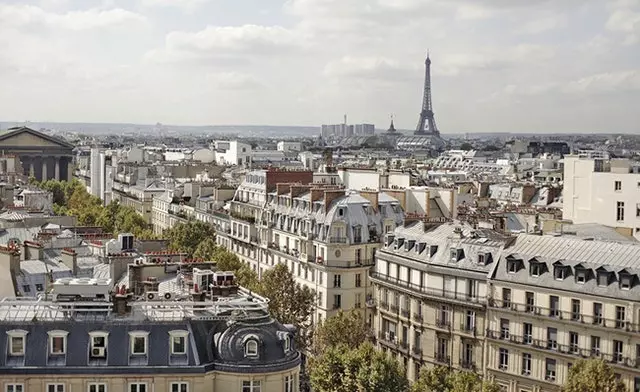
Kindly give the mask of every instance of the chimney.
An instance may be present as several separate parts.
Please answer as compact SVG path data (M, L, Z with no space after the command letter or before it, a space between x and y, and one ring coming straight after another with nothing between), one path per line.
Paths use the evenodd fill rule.
M276 193L278 196L289 192L290 190L291 184L289 183L280 183L276 184Z
M0 265L7 265L10 267L8 269L11 275L12 282L14 287L14 293L18 294L17 286L17 282L16 278L20 272L20 252L18 247L10 247L0 246Z
M77 270L77 254L73 249L69 248L66 248L62 250L61 255L61 262L71 269L73 276L77 276L78 271Z
M379 211L378 210L379 204L379 193L378 191L368 190L361 190L359 193L362 197L370 201L375 212Z
M331 206L332 202L340 197L345 196L345 191L343 190L325 190L324 193L324 203L325 213L328 212Z
M129 303L132 300L133 294L129 292L124 286L120 287L116 286L115 288L115 292L113 296L114 309L117 315L123 316L128 314L131 310Z
M312 203L316 201L322 200L325 190L321 188L312 188L310 192L311 200Z
M302 185L296 184L297 185L292 185L290 189L291 191L291 197L294 198L299 196L309 191L310 190L310 186L306 185Z
M464 238L463 237L463 232L461 227L460 226L456 226L453 231L453 238L460 239Z
M21 260L43 260L44 255L43 254L43 247L40 243L26 240L23 243L23 251L21 254Z

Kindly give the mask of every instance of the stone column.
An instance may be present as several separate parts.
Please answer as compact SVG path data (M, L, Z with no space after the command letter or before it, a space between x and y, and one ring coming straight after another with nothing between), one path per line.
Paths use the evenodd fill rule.
M72 159L68 157L66 157L64 163L65 161L67 177L67 181L70 182L73 180L72 160Z
M29 164L29 176L35 176L34 159L30 159Z
M42 180L43 182L48 180L47 166L49 159L49 157L44 157L42 161Z
M55 178L56 180L60 180L60 159L61 158L58 157L54 158L55 162Z

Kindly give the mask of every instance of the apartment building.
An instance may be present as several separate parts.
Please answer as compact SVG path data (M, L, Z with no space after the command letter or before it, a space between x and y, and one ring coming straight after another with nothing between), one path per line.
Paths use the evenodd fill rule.
M635 235L640 229L640 166L632 165L628 159L610 159L585 153L580 155L565 156L564 163L563 218L577 224L586 223L597 223L616 228L625 235Z
M284 183L271 181L267 171L249 173L243 184L239 187L231 207L229 233L218 234L218 243L225 245L251 266L259 275L279 263L285 263L300 283L313 289L318 297L313 321L321 320L334 314L340 309L362 308L365 317L373 321L373 313L365 309L373 303L368 274L384 233L391 232L404 221L404 214L397 199L376 191L347 191L336 186L295 182ZM297 174L300 180L310 179L311 174Z
M130 266L130 277L144 278L144 299L138 300L129 286L114 285L111 279L81 279L67 278L53 282L53 292L42 298L6 298L0 301L0 347L5 348L0 358L0 386L4 392L147 392L297 392L298 388L301 357L295 346L295 327L283 325L269 316L267 300L238 287L232 274L190 267L185 263L174 276L156 275L165 268L146 263ZM81 299L76 301L68 301L72 297Z
M483 372L484 334L488 288L488 276L496 263L500 260L503 248L511 239L490 230L476 230L466 225L415 222L386 235L383 247L376 253L377 261L371 277L376 297L378 311L374 325L380 348L393 354L405 364L409 378L415 381L423 365L437 365Z
M640 262L640 248L637 244L598 241L567 237L520 234L512 246L505 248L491 275L487 316L485 373L500 383L506 392L546 392L559 391L566 381L571 364L582 358L602 358L611 365L630 391L640 392L640 286L638 277Z

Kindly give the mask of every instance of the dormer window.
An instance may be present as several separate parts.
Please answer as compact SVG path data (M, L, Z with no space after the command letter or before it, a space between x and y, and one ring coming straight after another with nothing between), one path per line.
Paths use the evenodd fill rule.
M610 273L607 271L598 271L597 276L597 285L600 287L607 287L609 284L609 279Z
M130 340L130 354L135 356L136 355L146 355L148 347L148 336L149 332L142 331L129 332Z
M410 251L413 247L415 243L415 240L407 240L404 245L405 249L405 251Z
M531 276L535 277L539 277L542 273L542 263L532 262L530 266L530 272Z
M581 270L576 270L576 282L580 284L584 284L586 281L587 271L584 269L579 269Z
M290 336L285 336L283 343L284 351L286 353L288 353L291 349L291 340Z
M462 259L463 254L463 250L458 248L450 248L450 261L455 262L456 262Z
M57 330L48 332L49 338L49 351L50 355L66 355L66 340L68 333L67 331L61 331Z
M554 278L557 280L564 280L566 277L567 273L567 269L565 266L561 265L558 265L554 266Z
M252 336L247 339L245 343L245 357L254 358L258 356L258 343L257 338Z
M169 331L171 355L183 355L187 354L187 343L188 331L181 330Z
M90 339L90 350L89 355L90 359L99 359L106 358L107 352L107 346L108 332L97 331L89 333Z
M338 208L338 216L344 216L344 209L342 208Z
M629 274L620 274L620 288L623 290L628 290L631 288L632 284L632 276Z
M12 330L7 332L8 338L9 338L8 351L9 356L24 356L26 349L26 337L28 332L24 330Z

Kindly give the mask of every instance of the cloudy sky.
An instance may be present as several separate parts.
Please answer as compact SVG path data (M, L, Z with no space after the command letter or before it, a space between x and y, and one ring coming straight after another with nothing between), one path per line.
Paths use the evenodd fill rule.
M180 124L235 124L316 125L341 121L346 112L350 122L371 122L386 129L392 112L399 128L414 129L420 109L425 53L431 51L435 117L442 132L640 132L640 0L39 0L0 0L0 120L75 122L124 122Z

